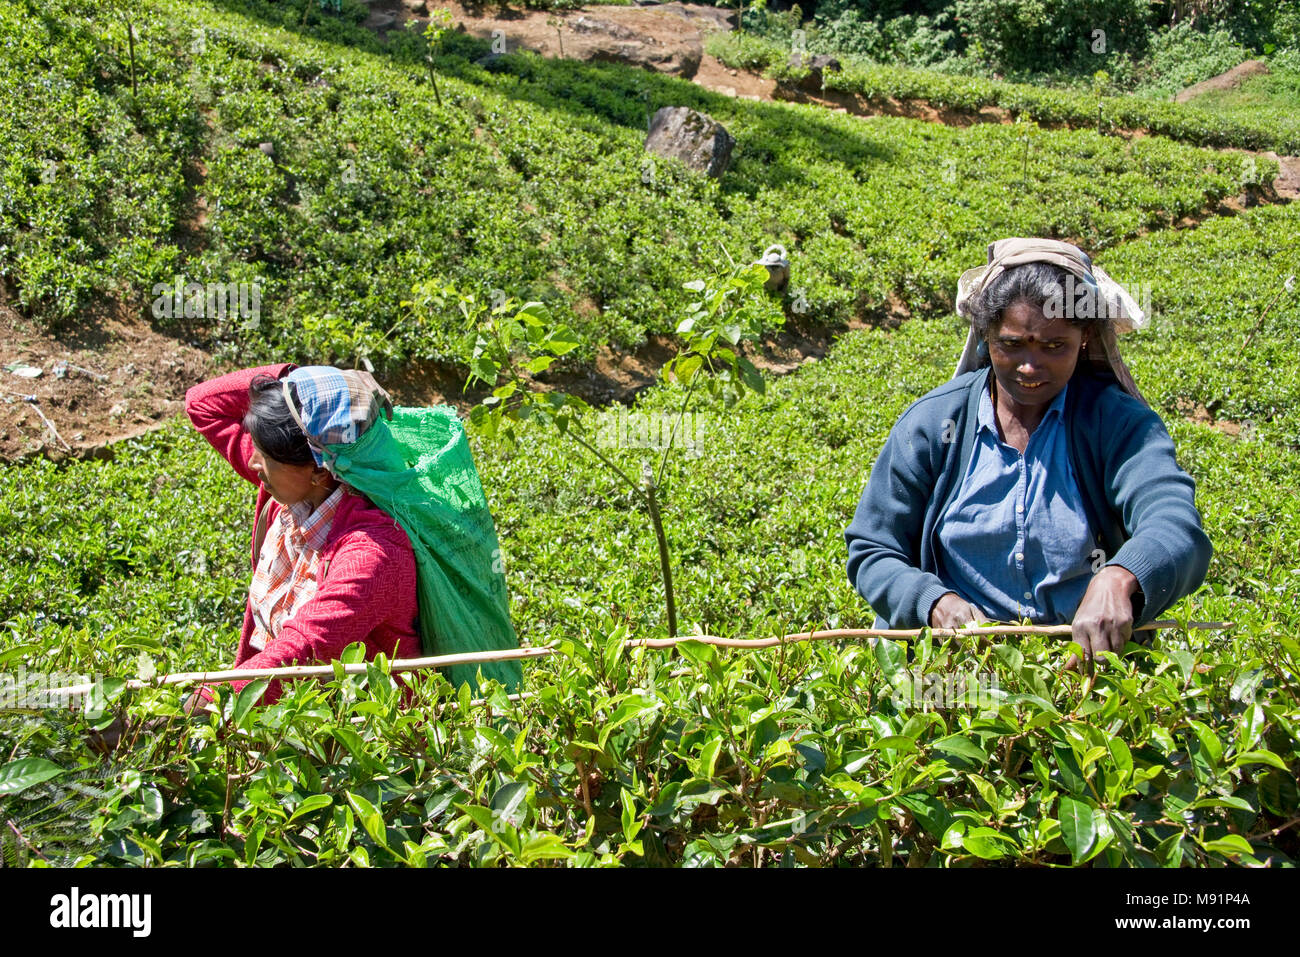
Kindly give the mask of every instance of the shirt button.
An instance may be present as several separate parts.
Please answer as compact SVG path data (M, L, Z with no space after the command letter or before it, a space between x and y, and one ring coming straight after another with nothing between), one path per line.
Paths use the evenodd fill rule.
M1024 512L1024 508L1023 504L1017 504L1016 509L1017 514Z
M1032 597L1032 592L1026 591L1024 595L1025 600L1031 600L1033 596Z
M1022 553L1016 553L1016 557L1015 555L1017 561L1023 561L1024 559L1024 554Z

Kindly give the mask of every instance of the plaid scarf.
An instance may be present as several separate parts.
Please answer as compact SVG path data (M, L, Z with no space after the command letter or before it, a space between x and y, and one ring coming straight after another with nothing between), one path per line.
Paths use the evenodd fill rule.
M317 465L332 468L332 458L324 446L335 444L350 444L356 442L381 415L392 419L393 404L389 395L368 372L357 370L342 370L329 366L306 366L294 370L283 381L284 398L296 422L305 435Z

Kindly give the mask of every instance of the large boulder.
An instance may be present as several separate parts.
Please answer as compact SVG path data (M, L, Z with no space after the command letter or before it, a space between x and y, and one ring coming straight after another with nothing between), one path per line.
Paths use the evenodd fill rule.
M657 111L652 119L644 148L661 156L679 159L687 166L713 177L720 177L729 165L735 141L719 123L706 115L685 107L663 107Z

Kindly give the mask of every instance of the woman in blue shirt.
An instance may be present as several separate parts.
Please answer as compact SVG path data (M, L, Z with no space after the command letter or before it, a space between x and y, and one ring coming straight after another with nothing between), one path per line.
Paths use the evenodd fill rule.
M891 431L846 533L849 579L877 612L879 627L958 627L970 621L1029 621L1073 625L1073 637L1090 660L1102 650L1121 651L1136 624L1146 623L1202 583L1211 551L1194 504L1194 482L1176 464L1172 442L1158 416L1147 407L1119 355L1115 337L1144 319L1136 304L1076 247L1052 240L1008 239L990 245L988 265L962 274L956 309L972 323L967 348L953 380L912 404Z

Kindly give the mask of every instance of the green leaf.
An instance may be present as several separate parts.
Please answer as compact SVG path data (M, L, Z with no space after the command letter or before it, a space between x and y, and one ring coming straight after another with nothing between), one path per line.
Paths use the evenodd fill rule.
M626 624L621 624L608 636L602 660L605 675L609 676L614 674L619 661L622 657L626 648Z
M906 654L904 646L900 643L883 638L878 638L873 649L875 658L885 678L892 684L896 677L904 674L906 662Z
M1088 792L1088 785L1083 773L1079 766L1077 757L1072 749L1062 744L1052 744L1052 750L1055 757L1060 778L1066 789L1074 794L1084 794Z
M1126 780L1132 776L1134 764L1131 752L1126 743L1117 736L1110 736L1107 741L1107 746L1114 766L1120 773L1121 781Z
M1207 851L1228 856L1247 855L1253 857L1255 853L1254 849L1243 836L1235 834L1229 834L1217 839L1200 842L1202 847Z
M519 856L522 863L528 864L538 860L549 859L568 859L575 856L575 852L566 846L561 838L554 834L544 833L535 835L522 845Z
M1287 818L1296 815L1300 801L1295 778L1289 771L1269 771L1257 781L1257 791L1261 805L1269 812L1279 817Z
M45 759L30 757L17 760L0 767L0 794L14 794L34 785L54 778L66 773L67 769L60 767Z
M497 790L492 799L491 804L492 810L496 812L497 816L513 826L518 826L522 821L525 815L519 813L520 806L524 804L528 794L529 786L524 782L509 782Z
M1177 868L1181 866L1183 855L1182 833L1176 833L1158 843L1155 854L1157 859L1164 867Z
M660 791L654 804L646 811L650 816L661 817L672 814L676 807L678 796L681 790L681 782L673 781L664 786Z
M672 375L683 384L689 384L703 364L703 358L695 353L678 357L671 365Z
M545 324L551 320L548 308L542 303L537 301L530 301L520 308L514 318L526 325L533 326Z
M662 703L649 697L634 695L618 707L601 727L598 743L603 750L612 732L627 722L638 719L654 713L662 707Z
M1252 750L1239 753L1234 760L1232 765L1233 769L1252 764L1261 764L1273 766L1284 772L1289 770L1280 757L1271 751L1263 750Z
M750 361L742 356L738 358L738 364L741 381L750 389L759 394L765 394L766 382L762 375Z
M1263 706L1258 703L1252 703L1246 706L1241 715L1238 734L1235 742L1237 751L1244 751L1254 747L1267 722L1267 717Z
M471 360L469 366L471 380L482 380L490 385L496 382L501 368L500 364L487 355L482 355Z
M690 640L679 643L675 647L677 651L699 666L707 666L713 669L716 665L716 653L713 646L696 640Z
M363 797L348 790L345 794L346 799L356 814L366 832L376 844L384 847L388 846L386 831L382 817L377 808Z
M581 346L581 341L575 332L566 326L562 326L550 332L541 344L541 348L546 349L557 357L562 356Z
M998 859L1006 855L1007 849L1001 845L1010 838L991 828L985 827L976 827L968 830L962 835L962 844L963 848L981 859L990 860Z
M264 678L251 681L240 690L235 699L231 717L232 722L238 727L244 718L265 692L270 682Z
M932 748L943 751L981 763L988 762L988 754L967 737L960 735L953 735L934 741Z
M366 751L364 743L358 734L351 727L341 726L330 729L330 734L339 741L357 762L367 770L376 772L385 770Z
M313 794L304 799L294 810L288 820L291 822L314 811L330 806L334 800L327 794Z
M1200 747L1200 753L1210 768L1217 767L1221 760L1223 751L1223 744L1214 732L1201 721L1192 720L1188 722L1193 730Z
M1097 832L1093 807L1086 802L1067 796L1062 796L1059 803L1057 819L1061 829L1062 837L1076 864L1083 862L1089 854L1097 838Z
M620 790L622 808L621 821L623 833L626 841L630 842L634 841L642 826L637 817L634 797L625 787Z
M1188 806L1193 810L1207 808L1226 807L1253 813L1255 809L1246 799L1233 795L1199 799Z
M982 859L991 860L1005 856L1007 850L1000 844L1011 839L992 828L976 826L972 828L969 821L962 819L951 822L941 838L941 847L946 850L964 850Z
M697 776L706 779L712 778L715 772L716 764L722 745L721 736L714 736L701 748Z
M1004 644L997 644L993 649L995 655L1012 672L1017 674L1024 668L1024 661L1023 654L1015 646Z

